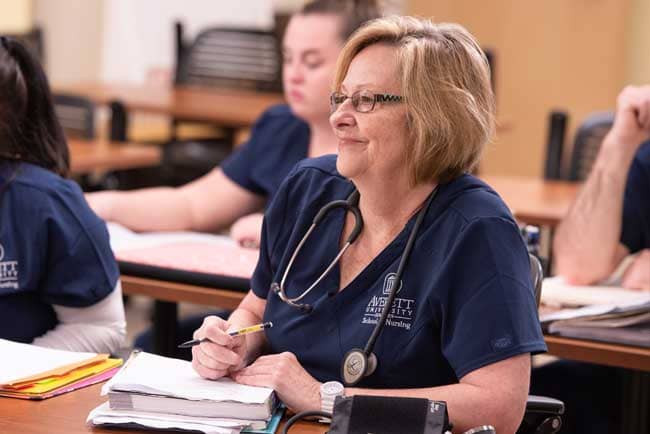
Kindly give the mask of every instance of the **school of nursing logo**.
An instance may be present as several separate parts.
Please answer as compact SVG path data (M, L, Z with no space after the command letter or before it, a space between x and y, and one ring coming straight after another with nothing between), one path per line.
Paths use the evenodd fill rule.
M387 296L389 295L396 282L397 274L395 273L389 273L386 277L384 281L383 290L383 294ZM403 284L404 283L400 280L398 289L397 290L397 295L401 291Z
M361 322L363 324L376 325L380 317L392 288L398 284L396 294L400 293L403 287L403 280L397 281L395 273L390 273L385 277L382 289L382 295L373 295L368 304ZM386 327L395 327L410 330L415 310L416 303L416 299L398 297L396 296L393 302L386 321Z
M0 289L7 288L18 289L18 261L4 261L5 251L4 247L0 243Z

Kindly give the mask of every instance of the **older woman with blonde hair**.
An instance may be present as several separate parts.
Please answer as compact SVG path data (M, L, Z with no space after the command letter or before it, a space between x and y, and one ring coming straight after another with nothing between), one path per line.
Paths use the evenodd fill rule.
M403 17L374 20L350 37L339 58L330 122L338 138L338 155L303 161L284 182L265 215L260 258L249 293L227 321L209 316L194 336L211 340L193 348L193 366L199 374L210 379L228 375L240 383L272 387L294 411L321 408L320 382L344 381L346 394L422 397L446 401L454 427L461 431L480 424L493 424L499 433L514 433L522 419L528 390L531 353L546 350L537 318L527 253L512 216L497 194L488 186L468 173L476 164L494 129L494 102L486 59L473 37L461 26ZM231 338L228 330L270 320L274 326L262 333Z

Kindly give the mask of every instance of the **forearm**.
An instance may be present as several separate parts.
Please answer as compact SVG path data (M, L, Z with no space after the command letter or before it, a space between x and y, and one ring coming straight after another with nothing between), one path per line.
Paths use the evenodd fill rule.
M131 191L114 191L93 193L88 200L95 209L94 202L101 203L101 208L96 210L103 219L118 223L134 231L178 231L191 229L192 223L192 214L190 205L187 200L176 188L164 187L153 188Z
M604 144L592 171L577 199L566 217L558 228L554 242L554 252L559 274L563 275L576 284L587 284L603 279L613 271L618 259L618 250L621 228L623 199L628 170L634 154L618 148Z
M123 307L121 286L118 281L115 289L104 299L94 305L83 308L73 308L54 305L54 309L60 322L56 327L38 338L34 339L33 344L46 347L75 351L82 351L102 353L113 353L123 345L126 334L126 324Z
M346 388L346 397L358 394L384 396L425 398L431 400L446 401L450 419L453 424L453 433L461 433L471 428L482 425L493 425L499 434L506 434L515 433L523 417L525 406L525 401L520 403L516 396L509 396L503 393L496 393L492 390L469 384L460 383L432 388L408 389L374 389Z

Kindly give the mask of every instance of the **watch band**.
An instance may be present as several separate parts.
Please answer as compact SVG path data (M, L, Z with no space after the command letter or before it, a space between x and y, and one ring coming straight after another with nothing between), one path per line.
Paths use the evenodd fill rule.
M321 410L329 413L333 412L334 403L336 396L344 396L345 388L340 382L336 381L331 381L322 384L320 388L321 404Z

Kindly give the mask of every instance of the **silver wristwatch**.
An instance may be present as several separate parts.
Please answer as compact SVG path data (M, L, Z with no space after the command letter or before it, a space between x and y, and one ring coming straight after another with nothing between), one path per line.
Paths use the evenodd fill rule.
M334 406L334 401L337 396L344 396L345 389L342 383L335 381L331 381L322 384L320 388L321 404L321 410L325 412L332 413Z

